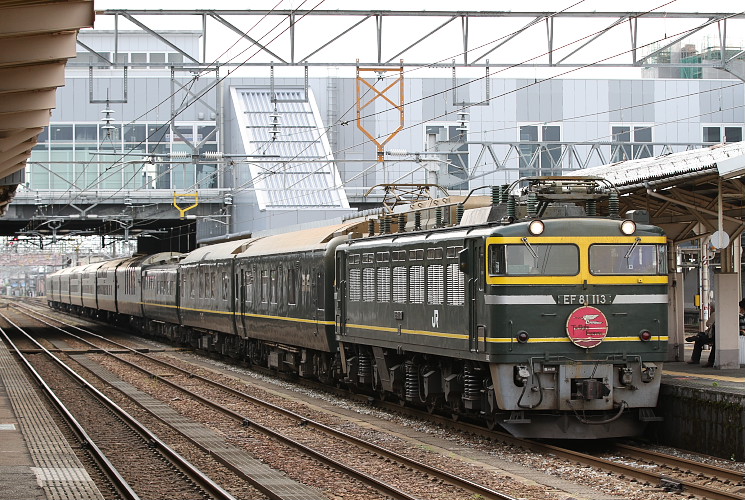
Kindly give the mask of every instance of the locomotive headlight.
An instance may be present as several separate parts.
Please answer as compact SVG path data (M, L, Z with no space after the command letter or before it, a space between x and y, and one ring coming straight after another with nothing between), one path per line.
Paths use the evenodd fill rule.
M534 220L530 222L529 227L529 232L533 235L538 235L542 234L545 228L545 227L544 223L540 220Z
M522 330L517 333L516 338L518 342L522 343L526 343L529 339L529 335L526 331Z
M636 230L636 225L634 221L630 220L624 220L621 224L620 228L621 228L622 233L626 235L630 235L634 233Z
M652 336L652 334L650 331L646 330L642 330L639 334L639 338L643 341L647 341L651 340Z

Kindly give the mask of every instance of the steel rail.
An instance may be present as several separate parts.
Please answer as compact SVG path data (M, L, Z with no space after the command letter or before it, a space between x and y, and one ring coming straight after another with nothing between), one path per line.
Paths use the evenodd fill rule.
M723 480L727 480L737 482L741 482L745 480L745 473L710 464L707 464L676 456L636 447L627 444L617 443L613 446L624 454L637 458L654 461L655 459L668 466L674 467L696 473L718 477Z
M234 396L279 413L296 421L302 425L314 428L379 455L417 469L455 486L482 496L499 500L516 500L515 498L446 471L407 457L311 419L287 409L280 407L256 397L194 373L131 348L84 329L50 317L42 313L35 313L110 343L133 354L139 355L151 361L229 393ZM275 431L267 428L232 410L225 408L218 403L192 393L173 382L119 356L108 350L103 349L73 334L39 319L35 319L74 337L83 342L100 349L105 353L159 381L186 393L239 421L244 425L249 425L274 436ZM304 445L297 443L307 452Z
M636 468L635 467L556 446L514 437L508 434L495 431L490 431L472 424L460 422L457 423L442 417L441 423L489 438L498 440L538 453L550 453L561 458L594 467L598 467L615 473L654 484L655 482L663 487L671 489L679 489L698 496L712 500L742 500L742 495L686 480L673 478L668 475ZM398 405L382 402L376 402L376 404L394 411L400 412L404 409ZM91 334L120 347L136 352L132 349L105 338L96 334ZM187 370L176 367L171 367L195 378L200 378ZM742 479L742 474L735 471L729 471L730 475L736 476L738 481ZM138 353L159 363L169 365L169 364L153 358L142 353ZM408 408L417 416L421 416L422 412ZM704 473L719 477L715 468L715 472L709 471ZM74 328L87 333L84 329L71 325ZM316 385L308 381L303 382L314 387ZM706 468L706 464L699 464L699 467ZM440 418L428 414L428 418ZM325 391L330 389L326 386L322 386ZM662 457L667 457L663 454L658 454ZM342 393L349 396L349 392ZM301 419L306 420L301 416L297 416ZM61 320L54 320L63 323Z
M52 389L1 327L0 333L7 343L13 350L29 372L43 390L76 435L82 447L89 451L98 465L120 495L127 500L140 500L140 498L86 431L82 425L72 414Z
M0 317L9 323L17 330L27 337L30 341L47 354L50 359L77 381L89 392L114 413L166 456L169 460L198 484L216 498L220 500L236 500L235 498L160 439L146 427L96 388L56 356L50 352L24 330L4 314L0 312Z

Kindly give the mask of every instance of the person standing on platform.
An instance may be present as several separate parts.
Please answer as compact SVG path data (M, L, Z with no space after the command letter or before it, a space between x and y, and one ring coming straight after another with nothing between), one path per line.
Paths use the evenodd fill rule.
M742 299L739 303L739 333L741 336L745 336L745 299Z
M711 345L711 349L708 360L704 367L712 367L715 359L715 317L714 313L715 309L713 303L710 307L710 315L706 323L706 330L695 336L688 337L686 341L694 341L694 346L691 359L687 364L699 364L702 351L705 345ZM740 302L740 311L743 311L743 304L745 300ZM741 314L741 322L743 317Z

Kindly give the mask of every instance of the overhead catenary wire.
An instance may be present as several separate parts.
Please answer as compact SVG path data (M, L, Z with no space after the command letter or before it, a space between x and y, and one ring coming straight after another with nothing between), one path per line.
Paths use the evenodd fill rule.
M556 77L561 76L562 75L556 75ZM352 147L356 147L356 145L354 146L350 146ZM412 125L414 126L418 125L417 123L416 125ZM576 68L579 69L583 69L581 68ZM500 96L496 96L494 97L498 97ZM555 78L555 77L551 77L554 78ZM443 116L445 115L440 115ZM517 90L519 90L518 88ZM436 116L435 118L437 118ZM347 149L349 149L348 147ZM342 151L344 151L343 149Z

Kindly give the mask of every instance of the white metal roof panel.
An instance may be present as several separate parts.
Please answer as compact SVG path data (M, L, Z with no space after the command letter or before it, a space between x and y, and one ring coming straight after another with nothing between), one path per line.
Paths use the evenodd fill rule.
M294 89L275 90L277 103L272 102L270 89L233 87L231 93L244 147L247 155L253 155L254 163L251 156L247 158L250 174L260 210L314 207L340 208L349 209L349 204L339 176L312 90ZM303 99L307 91L307 101ZM276 161L266 162L267 158Z
M637 187L646 182L692 176L710 170L715 169L718 161L745 155L745 141L736 143L721 144L705 148L692 150L656 157L632 160L601 166L567 172L566 175L574 175L580 174L602 177L613 183L622 191Z

